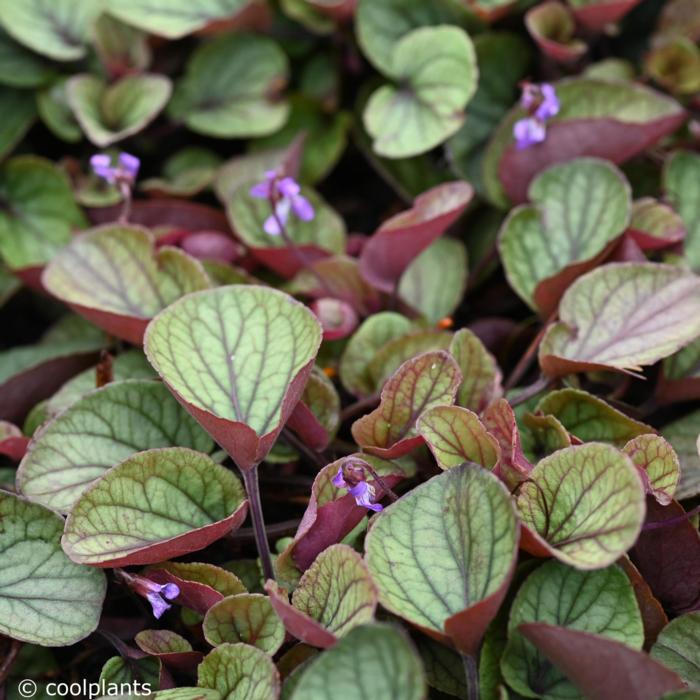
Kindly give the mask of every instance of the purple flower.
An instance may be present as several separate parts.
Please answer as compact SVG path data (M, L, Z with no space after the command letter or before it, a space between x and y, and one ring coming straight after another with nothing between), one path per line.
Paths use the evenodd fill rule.
M90 162L92 169L97 176L102 178L111 184L127 183L130 187L136 179L140 166L140 161L137 157L122 151L118 156L117 163L113 165L113 158L108 154L96 154L91 157Z
M150 603L153 610L153 614L156 619L160 618L164 612L170 609L171 605L165 601L175 600L180 594L179 587L173 583L169 583L164 585L152 584L154 588L146 594L146 598Z
M299 219L303 221L311 221L315 215L313 207L307 198L301 195L301 189L298 183L291 177L282 177L278 170L270 170L265 173L265 180L253 186L249 192L252 197L263 199L268 199L273 207L274 213L267 218L263 226L265 233L275 236L282 233L281 227L286 225L292 212Z
M355 498L357 505L364 507L376 512L383 510L383 505L374 502L375 494L374 487L369 484L363 479L359 480L355 485L348 483L345 479L342 466L340 466L336 475L332 480L333 485L339 488L347 488L349 493Z
M522 93L520 104L528 113L528 117L519 120L514 124L513 133L517 148L520 150L528 148L533 145L544 141L546 137L546 122L558 114L560 110L560 102L552 85L547 83L537 84L527 82L522 85Z

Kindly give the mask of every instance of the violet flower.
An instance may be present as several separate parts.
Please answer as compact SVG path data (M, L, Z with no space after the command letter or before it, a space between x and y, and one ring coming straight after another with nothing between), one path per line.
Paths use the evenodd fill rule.
M311 221L315 215L314 209L309 200L302 195L300 185L291 177L287 176L283 177L279 170L270 170L265 173L265 180L252 187L249 192L252 197L269 200L273 208L274 213L269 216L264 223L264 231L269 235L277 236L282 234L282 227L286 226L291 212L301 221Z
M180 594L180 588L174 583L159 584L145 577L137 575L132 575L122 570L117 570L120 577L135 592L148 600L152 607L154 617L158 619L169 609L172 607L167 601L171 601L177 598Z
M354 497L357 504L370 510L377 512L383 510L383 505L374 502L375 494L374 487L369 484L366 480L361 479L354 485L346 481L343 472L342 466L340 466L336 475L332 480L333 485L339 488L347 488L349 493Z
M552 85L547 83L540 84L524 83L520 102L521 106L528 111L529 116L519 120L514 124L513 133L517 147L520 151L533 145L544 141L546 137L546 122L558 114L560 110L560 102Z
M90 164L95 174L109 183L118 185L125 184L131 187L136 179L140 166L140 161L137 157L122 151L117 158L117 163L113 165L113 160L111 156L103 153L93 155L90 160Z

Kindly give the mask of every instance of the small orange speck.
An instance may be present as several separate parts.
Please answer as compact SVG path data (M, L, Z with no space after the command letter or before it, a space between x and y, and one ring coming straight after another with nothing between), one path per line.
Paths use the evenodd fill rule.
M453 327L454 323L453 319L450 317L444 317L437 322L437 327L444 330L449 329Z
M332 379L333 378L337 376L337 372L336 368L331 366L328 366L323 368L323 372L327 377Z

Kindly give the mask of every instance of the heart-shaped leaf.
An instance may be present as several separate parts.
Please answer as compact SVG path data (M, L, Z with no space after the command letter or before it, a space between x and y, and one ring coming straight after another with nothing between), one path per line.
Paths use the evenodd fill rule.
M356 527L366 515L366 509L358 505L347 489L335 487L333 481L346 459L366 462L389 488L393 488L397 483L413 475L415 468L410 465L402 465L365 454L355 454L327 465L317 475L313 482L309 504L293 540L281 555L279 559L291 558L302 571L308 569L320 553L341 540ZM384 495L383 488L371 474L366 474L366 480L375 489L375 500L380 500Z
M669 505L674 497L680 477L680 467L678 458L670 444L662 437L651 434L645 434L632 439L624 446L623 450L644 476L647 490L662 505Z
M261 136L274 132L283 125L288 116L289 106L279 95L286 84L289 67L286 56L274 41L260 36L236 33L222 36L200 46L190 57L184 77L177 83L169 111L174 119L184 121L187 126L197 133L222 138Z
M331 649L319 655L304 670L289 700L329 700L334 697L341 697L345 700L364 700L368 698L391 698L395 700L422 700L426 695L426 681L420 658L407 636L396 627L384 624L368 624L354 628Z
M242 524L246 516L248 506L243 488L233 473L217 464L207 456L186 448L161 448L138 453L110 470L84 491L73 507L67 520L62 545L65 552L76 562L98 566L109 567L152 563L202 549Z
M597 397L584 391L570 388L548 393L537 405L535 411L539 414L555 416L568 432L584 442L609 442L622 448L627 442L639 436L656 432L653 428L641 422L634 420Z
M252 645L271 655L276 653L284 641L285 636L284 625L273 608L269 598L260 594L241 593L223 599L208 609L203 622L202 631L207 641L214 647L224 643L243 643Z
M41 0L28 0L19 4L11 0L0 0L0 14L3 26L15 39L38 53L60 61L73 61L85 57L87 41L93 24L102 8L98 2L77 2L73 0L57 0L48 5Z
M640 533L645 513L644 489L636 468L628 456L611 446L601 443L589 443L562 449L539 462L522 485L517 498L518 509L524 525L546 542L552 556L569 565L581 569L595 569L607 567L632 546ZM524 540L524 548L535 550Z
M464 328L455 333L449 348L463 375L463 380L457 395L457 404L480 414L490 404L502 395L501 373L495 358L486 348L478 336L468 329Z
M673 353L700 335L700 277L682 273L674 266L649 263L621 263L605 265L581 277L567 290L559 306L560 321L549 328L542 341L539 351L540 366L547 375L554 377L575 372L605 369L640 371L643 365L649 365Z
M686 151L681 151L672 155L665 163L663 174L663 184L670 202L681 217L687 230L684 246L685 257L691 267L696 270L700 270L700 198L689 184L696 178L700 176L700 155Z
M687 117L678 102L636 83L604 80L584 77L561 80L554 85L561 107L559 113L548 122L546 140L534 147L519 150L514 142L513 124L525 115L521 107L515 107L504 119L493 136L484 159L484 180L489 198L505 208L510 200L517 204L525 201L530 182L539 172L551 165L565 162L581 156L599 157L617 164L624 162L675 130Z
M13 638L42 646L64 646L74 644L94 631L98 624L106 589L106 580L101 572L75 564L66 557L60 546L60 539L64 524L62 518L55 513L37 504L33 504L0 490L0 549L3 553L3 564L0 576L0 631Z
M451 315L460 304L465 290L468 275L467 252L463 242L453 239L442 238L437 240L416 257L402 275L398 288L398 296L419 313L430 323L434 324ZM443 281L439 286L431 283L438 277Z
M164 76L151 74L129 75L109 86L98 77L88 74L72 77L67 84L67 97L74 114L88 138L96 145L102 147L110 145L139 132L153 120L164 107L170 98L172 87L170 80Z
M432 243L440 237L446 229L454 223L463 212L473 196L473 190L467 182L456 181L439 185L417 197L411 209L405 211L384 222L364 246L360 258L360 271L364 278L377 288L388 293L393 291L404 273L414 259Z
M519 207L512 211L501 228L499 239L499 250L508 280L513 288L528 305L548 316L559 301L560 296L576 276L592 266L595 258L626 229L630 219L631 199L630 187L621 172L608 162L586 158L551 167L541 173L531 182L528 193L532 205Z
M233 228L243 243L248 247L255 258L268 267L284 277L291 278L303 267L299 259L299 254L290 249L280 236L271 236L264 231L264 223L272 211L270 203L266 200L253 198L249 192L252 181L236 190L227 206L227 214ZM345 225L341 217L314 191L302 186L302 194L313 206L315 214L313 220L305 221L292 216L286 226L287 234L298 247L302 255L311 262L332 254L340 254L344 252L346 242Z
M381 70L396 81L396 85L385 85L372 94L364 110L363 119L366 130L373 139L373 149L378 155L390 158L403 158L423 153L440 144L459 129L464 120L464 109L476 90L478 72L473 44L465 32L456 26L440 26L415 29L404 36L393 47L389 61Z
M234 644L225 643L219 646L207 655L198 669L198 687L217 689L220 698L231 700L277 700L281 686L279 674L271 658L262 651L252 646L240 643Z
M650 197L645 197L637 200L633 203L631 220L627 232L643 250L654 250L671 246L684 241L686 234L686 228L681 216L670 207Z
M140 450L174 445L190 447L205 452L212 448L212 441L180 407L161 383L141 380L131 380L111 384L88 394L76 402L37 432L19 469L17 479L19 487L26 496L53 509L67 511L89 484L103 475L107 470Z
M671 621L661 632L650 653L652 657L676 673L691 687L700 687L700 612L686 614Z
M615 565L599 571L581 572L555 561L549 561L531 573L519 590L511 606L508 625L508 643L501 661L501 669L508 684L517 692L527 697L533 696L550 699L576 697L576 690L563 673L517 631L520 624L544 623L596 634L615 640L636 649L641 649L644 638L641 616L631 583L623 571Z
M50 162L36 156L19 156L5 162L0 169L0 196L7 204L0 212L0 253L8 266L14 270L41 266L50 260L60 248L70 241L73 229L83 226L86 222L75 202L68 178Z
M671 444L679 458L680 466L680 482L677 489L676 498L681 499L689 498L700 494L700 457L697 443L700 435L700 410L691 413L663 427L663 435Z
M467 409L456 406L436 406L424 412L418 422L418 431L428 445L441 469L447 469L458 466L466 462L473 462L491 470L499 458L500 451L497 440L490 435L475 413Z
M574 38L576 24L573 15L566 6L554 0L550 0L531 9L526 13L525 22L528 31L543 53L548 57L558 62L567 63L575 61L587 51L587 45L579 39Z
M571 680L582 695L599 700L617 700L621 698L634 698L638 700L657 700L668 692L684 688L683 683L678 676L645 654L617 641L595 634L542 623L522 624L519 631Z
M79 317L69 315L58 321L35 345L16 347L0 353L0 418L16 422L23 420L32 407L55 392L64 382L97 360L99 350L105 346L103 334Z
M321 326L310 311L287 295L270 288L252 285L234 285L189 295L170 306L152 321L147 331L145 345L148 358L181 403L231 456L242 470L250 469L264 459L303 392L321 341Z
M79 235L52 260L45 270L42 279L47 290L93 323L115 335L136 344L140 344L149 321L156 314L184 294L207 288L210 282L200 263L180 250L169 246L164 246L156 251L154 236L147 230L136 226L118 225L106 225Z
M406 454L424 441L417 431L416 422L423 412L435 406L453 404L462 376L455 362L446 351L425 353L403 363L382 389L380 406L369 414L357 420L352 427L352 434L355 440L365 451L380 457L393 458Z
M450 640L464 653L474 653L487 626L498 610L511 577L518 546L518 524L508 492L489 472L475 465L463 465L449 470L410 491L378 516L366 539L367 563L379 591L380 602L389 611L402 617L442 642Z
M136 635L134 640L141 651L161 661L167 666L187 672L193 671L203 658L202 652L194 651L188 641L176 633L165 629L157 630L143 630Z
M229 21L250 4L251 0L121 0L116 4L110 4L105 10L126 23L138 27L146 32L171 39L178 39L204 28L209 24L222 20Z

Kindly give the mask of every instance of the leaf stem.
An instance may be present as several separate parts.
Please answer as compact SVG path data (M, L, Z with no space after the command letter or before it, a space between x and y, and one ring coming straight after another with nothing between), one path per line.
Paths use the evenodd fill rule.
M509 402L512 408L514 408L530 399L546 389L550 386L553 380L544 376L542 376L532 384L526 387L518 394L513 398Z
M250 469L242 470L244 482L250 505L250 509L256 543L262 566L264 576L266 580L270 579L275 580L275 576L269 544L267 537L262 509L260 494L258 475L258 464Z
M286 427L281 430L281 436L289 445L303 454L318 467L322 468L328 464L331 460L326 458L326 455L320 452L316 452L309 447L292 432L289 428Z
M123 198L123 203L122 210L119 216L118 221L119 224L127 224L131 213L132 205L132 193L131 186L123 181L119 188Z
M8 638L10 645L9 650L7 654L0 664L0 687L2 687L10 673L15 662L22 647L22 643L17 640Z
M395 502L399 499L398 495L391 489L377 472L373 468L368 462L364 461L363 466L370 474L377 483L383 490L385 495L388 495L391 500Z
M368 409L374 408L379 403L380 399L379 393L375 393L359 400L349 405L341 412L340 417L341 423L342 423L354 417L358 414Z
M687 521L691 518L700 513L700 504L689 511L686 512L682 515L663 521L652 521L644 524L641 531L646 531L660 529L675 526Z
M467 687L467 700L480 700L479 682L477 665L475 656L462 653L461 655L464 668Z
M557 308L543 324L541 329L533 339L525 352L508 378L504 387L506 391L516 386L520 380L530 367L531 363L535 356L539 345L549 325L555 318L559 310Z

